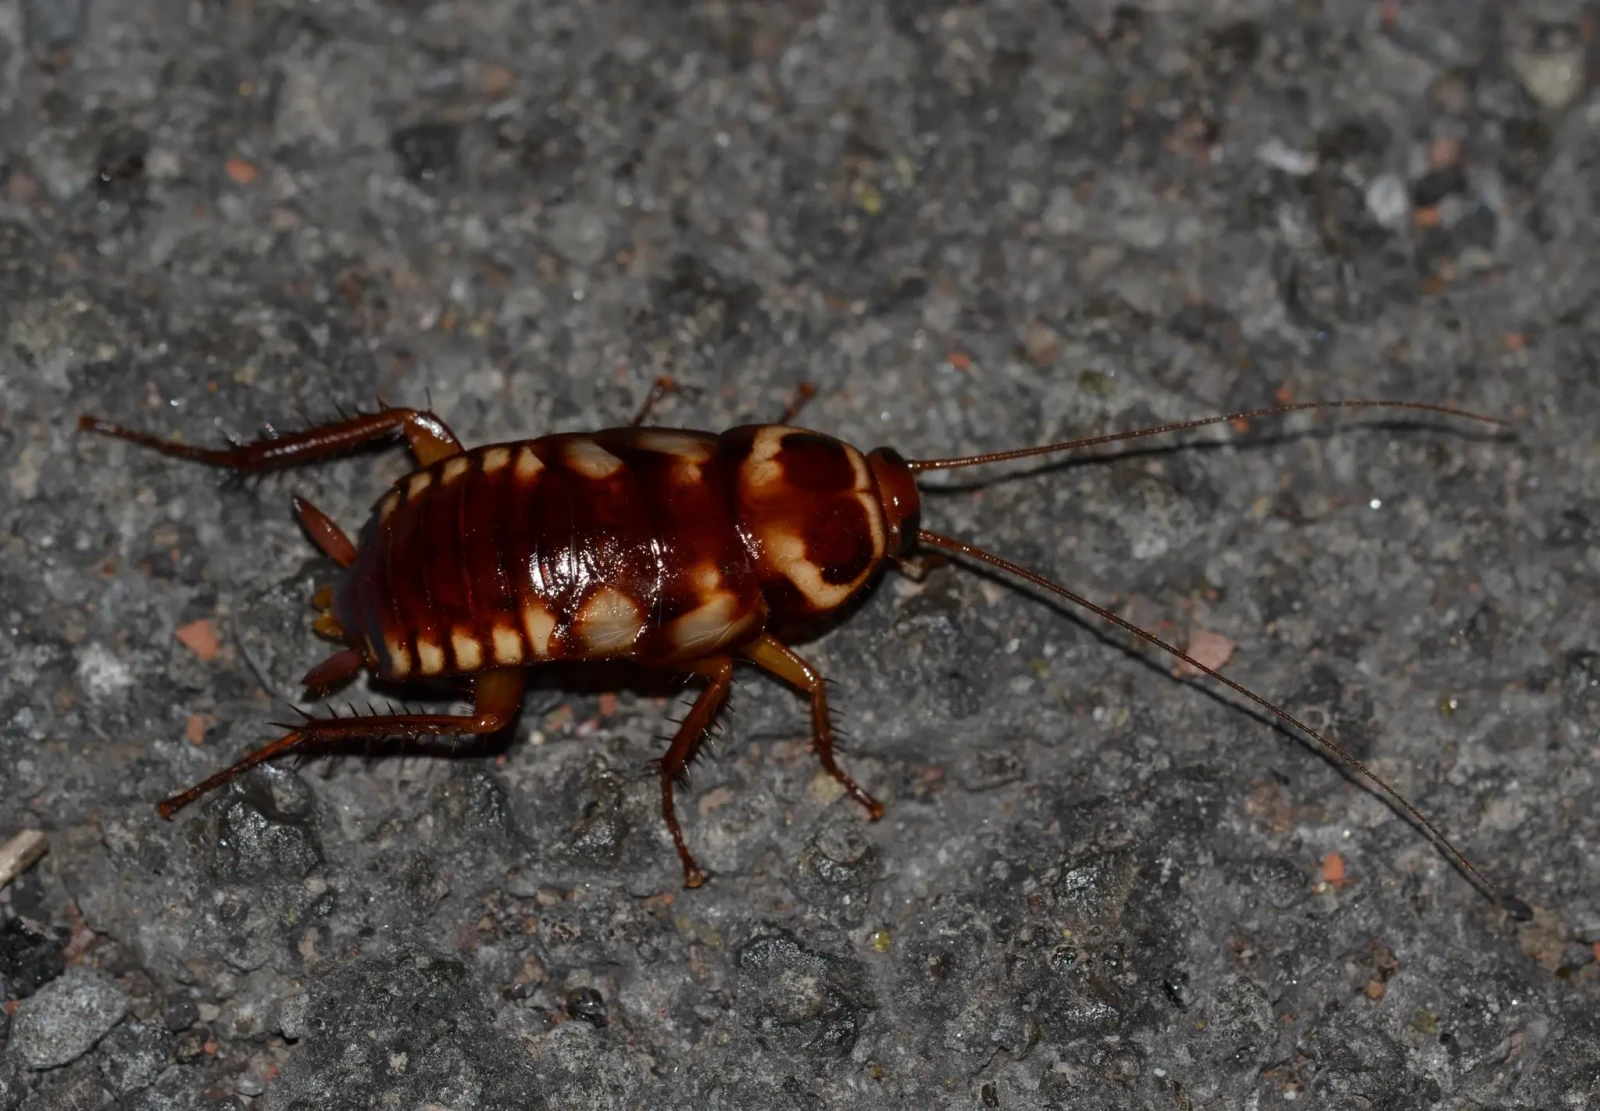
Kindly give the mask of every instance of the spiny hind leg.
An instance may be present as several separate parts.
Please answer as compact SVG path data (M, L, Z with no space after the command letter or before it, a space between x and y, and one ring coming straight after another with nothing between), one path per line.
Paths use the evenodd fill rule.
M822 675L817 670L770 634L764 634L758 641L742 650L743 654L756 665L809 694L811 702L813 747L823 767L847 792L867 809L870 819L876 822L884 812L884 806L858 786L851 777L838 766L834 754L834 738Z
M256 440L228 448L210 449L174 442L85 415L79 418L78 428L118 438L152 449L165 455L229 468L241 474L261 473L330 458L401 432L420 463L425 466L460 453L461 445L447 425L432 411L388 407L369 413L283 435L269 433Z
M179 809L257 765L309 745L353 738L417 737L461 734L486 735L500 731L513 718L520 704L526 682L526 672L519 668L499 668L480 673L473 681L474 713L470 715L419 714L397 714L350 718L311 719L293 731L255 751L198 784L157 804L161 816L170 819Z
M706 877L689 852L675 813L674 788L683 775L731 686L732 660L724 655L687 665L690 670L711 680L702 691L681 723L667 751L658 764L662 793L663 815L683 867L685 887L694 888L703 884Z

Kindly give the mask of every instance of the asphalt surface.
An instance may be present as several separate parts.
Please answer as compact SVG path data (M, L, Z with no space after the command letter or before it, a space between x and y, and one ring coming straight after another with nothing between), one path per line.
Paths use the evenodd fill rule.
M0 1110L495 1108L1587 1108L1600 1085L1600 502L1596 5L1468 0L1294 3L436 3L0 0L0 834L46 829L51 854L0 894ZM336 755L261 771L165 823L153 804L272 737L326 647L311 634L309 596L333 574L287 514L300 491L353 531L408 461L396 448L231 488L213 472L74 431L82 411L202 443L387 401L431 405L470 444L622 423L660 373L692 388L663 402L658 423L712 429L775 416L802 381L818 387L803 423L860 444L937 457L1295 400L1356 396L1453 402L1515 421L1512 436L1444 417L1299 417L931 480L924 521L1036 567L1212 659L1370 761L1535 916L1515 923L1397 813L1307 746L1102 624L966 567L886 577L848 618L802 649L830 678L851 771L889 806L875 825L816 772L799 698L743 672L716 751L681 794L687 834L714 879L683 891L647 765L687 696L622 675L545 677L510 736L443 755ZM333 701L431 697L355 686Z

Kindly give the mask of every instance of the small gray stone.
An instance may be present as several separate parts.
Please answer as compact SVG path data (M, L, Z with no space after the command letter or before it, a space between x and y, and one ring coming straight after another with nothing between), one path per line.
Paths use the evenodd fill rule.
M34 0L27 9L30 38L34 43L47 49L56 49L70 45L81 36L86 22L88 0Z
M60 941L44 932L36 932L20 919L14 919L0 926L0 999L25 998L42 986L60 975L66 969Z
M1069 188L1062 186L1053 190L1043 216L1043 220L1046 230L1054 235L1061 236L1076 234L1082 230L1086 222L1085 210Z
M309 994L299 993L290 996L282 1002L278 1013L280 1031L287 1040L297 1041L304 1037L307 1031L307 1021L310 1002Z
M112 1030L101 1045L99 1069L106 1082L119 1097L148 1088L165 1068L172 1039L168 1031L158 1024L131 1022Z
M802 947L788 931L776 931L753 938L738 952L738 1008L761 1037L782 1045L790 1052L806 1052L822 1059L847 1056L855 1045L865 1011L874 1005L861 968L853 960Z
M609 1042L589 1022L564 1022L529 1045L529 1054L548 1107L597 1108L639 1106L640 1072L633 1059L618 1046Z
M70 1063L88 1051L126 1014L131 1002L127 994L110 978L86 968L73 968L22 1003L15 1016L9 1048L34 1069L52 1068Z
M46 1088L47 1100L27 1105L26 1111L33 1111L37 1107L45 1111L112 1111L116 1102L114 1097L106 1090L92 1070L69 1070L62 1079Z
M883 868L878 852L871 842L856 828L829 822L814 836L802 851L791 870L791 883L800 898L819 909L830 911L847 925L858 925L863 921L871 899L873 886L882 878Z
M22 1070L13 1057L0 1054L0 1111L13 1111L20 1106L27 1091Z
M551 213L549 244L556 252L574 264L585 267L596 265L608 252L608 228L601 216L586 206L573 201Z
M1391 173L1377 175L1368 185L1365 192L1366 203L1374 218L1382 227L1397 230L1405 224L1410 208L1406 187L1399 177Z
M1584 52L1580 44L1546 51L1521 50L1512 52L1510 59L1512 67L1531 96L1547 109L1558 112L1564 109L1583 91L1585 80Z
M1572 916L1572 932L1577 939L1586 944L1593 944L1600 941L1600 906L1580 907Z
M205 1086L197 1070L174 1065L161 1073L155 1083L126 1104L130 1111L189 1111L200 1106L200 1094Z

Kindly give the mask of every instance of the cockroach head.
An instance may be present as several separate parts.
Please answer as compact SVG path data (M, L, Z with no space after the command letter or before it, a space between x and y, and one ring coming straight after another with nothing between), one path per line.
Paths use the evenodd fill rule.
M920 497L911 468L903 457L891 448L876 448L866 458L877 489L887 531L887 550L890 555L898 555L908 550L916 543L920 522Z

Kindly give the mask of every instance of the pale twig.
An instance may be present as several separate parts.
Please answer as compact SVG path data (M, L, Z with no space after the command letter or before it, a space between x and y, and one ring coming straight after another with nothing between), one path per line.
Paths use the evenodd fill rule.
M48 852L49 843L47 836L40 830L23 830L0 846L0 889L25 872Z

